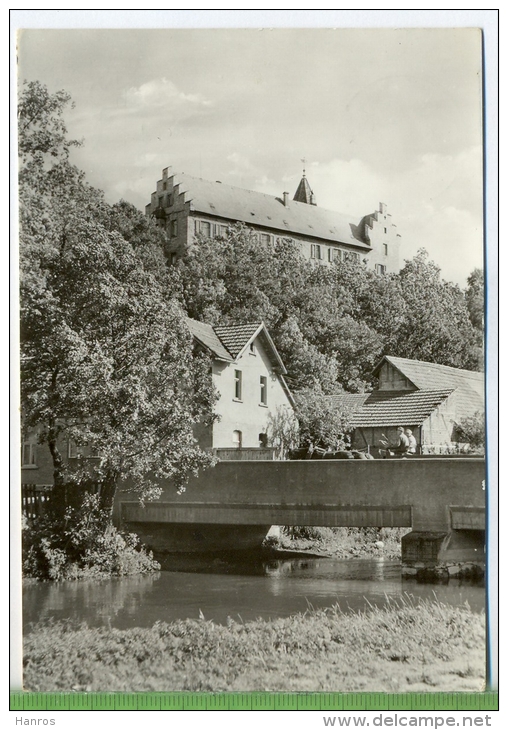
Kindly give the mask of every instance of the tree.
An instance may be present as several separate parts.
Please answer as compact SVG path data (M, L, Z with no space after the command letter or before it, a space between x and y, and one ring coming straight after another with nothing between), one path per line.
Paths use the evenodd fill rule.
M63 516L69 487L94 482L99 488L101 509L110 512L119 480L127 480L144 500L158 495L158 479L172 479L181 490L190 474L212 463L212 458L198 447L193 435L194 423L212 419L214 397L206 358L196 356L181 308L173 294L174 278L165 265L160 232L129 204L106 205L102 193L87 185L83 173L69 163L69 151L73 144L67 140L62 114L70 99L63 91L51 96L38 82L28 84L21 95L19 109L20 167L20 322L22 419L24 428L39 428L40 440L48 445L53 459L55 488L52 503ZM99 459L79 459L72 465L64 459L61 445L69 439L86 451L98 454Z
M282 406L278 406L275 412L268 415L267 432L267 442L270 447L274 447L277 451L279 459L287 459L290 451L298 446L300 437L298 421L294 413L290 408Z
M308 388L302 390L295 394L296 406L296 416L299 422L300 434L300 446L307 446L311 445L331 450L335 450L342 440L344 435L351 430L351 414L346 408L339 409L327 395L315 389Z
M399 276L401 292L406 304L404 320L398 330L398 339L391 354L431 362L472 370L481 369L482 355L467 311L464 293L455 285L441 280L440 271L436 264L428 259L428 253L422 248L413 260L406 262Z
M483 271L476 267L467 279L467 286L465 294L466 304L470 319L473 326L483 338L484 320L484 308L485 304L484 297L484 280Z
M456 429L455 437L457 441L469 444L472 449L479 452L484 453L485 447L485 415L482 411L478 411L471 416L463 418L460 422L456 424Z

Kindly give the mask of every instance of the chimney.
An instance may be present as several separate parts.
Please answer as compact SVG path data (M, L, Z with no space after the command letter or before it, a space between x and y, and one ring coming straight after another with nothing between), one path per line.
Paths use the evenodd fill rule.
M385 214L386 212L386 204L381 202L380 201L379 208L380 213Z
M283 195L283 203L285 207L287 207L289 203L289 194L288 192L284 192Z

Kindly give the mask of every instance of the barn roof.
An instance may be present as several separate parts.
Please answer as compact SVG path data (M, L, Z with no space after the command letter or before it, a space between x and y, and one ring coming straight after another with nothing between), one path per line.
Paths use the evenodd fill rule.
M339 407L343 405L353 409L352 422L353 427L385 427L392 426L421 425L432 413L439 406L453 393L453 389L446 389L442 390L394 391L376 391L366 394L358 394L355 401L350 400L351 394L340 395L331 397Z
M385 355L375 368L372 374L377 375L383 364L387 362L398 370L420 390L453 389L461 387L476 394L475 400L479 401L479 408L483 404L484 394L484 373L465 370L439 364Z

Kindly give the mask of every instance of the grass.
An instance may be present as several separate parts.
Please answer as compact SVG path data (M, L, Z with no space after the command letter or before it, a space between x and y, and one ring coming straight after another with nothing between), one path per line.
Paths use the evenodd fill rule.
M204 619L157 623L150 629L137 628L126 630L80 627L65 623L38 625L25 637L24 660L24 689L30 691L211 691L384 691L388 692L457 691L481 691L485 683L485 616L473 613L467 606L456 608L434 601L415 601L407 597L363 613L343 613L339 606L275 620L240 623L230 620L226 627Z

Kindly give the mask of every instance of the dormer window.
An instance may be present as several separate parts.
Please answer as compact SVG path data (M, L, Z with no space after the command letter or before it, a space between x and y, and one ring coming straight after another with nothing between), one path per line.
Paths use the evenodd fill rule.
M254 341L252 341L249 346L249 354L256 355L256 351Z

